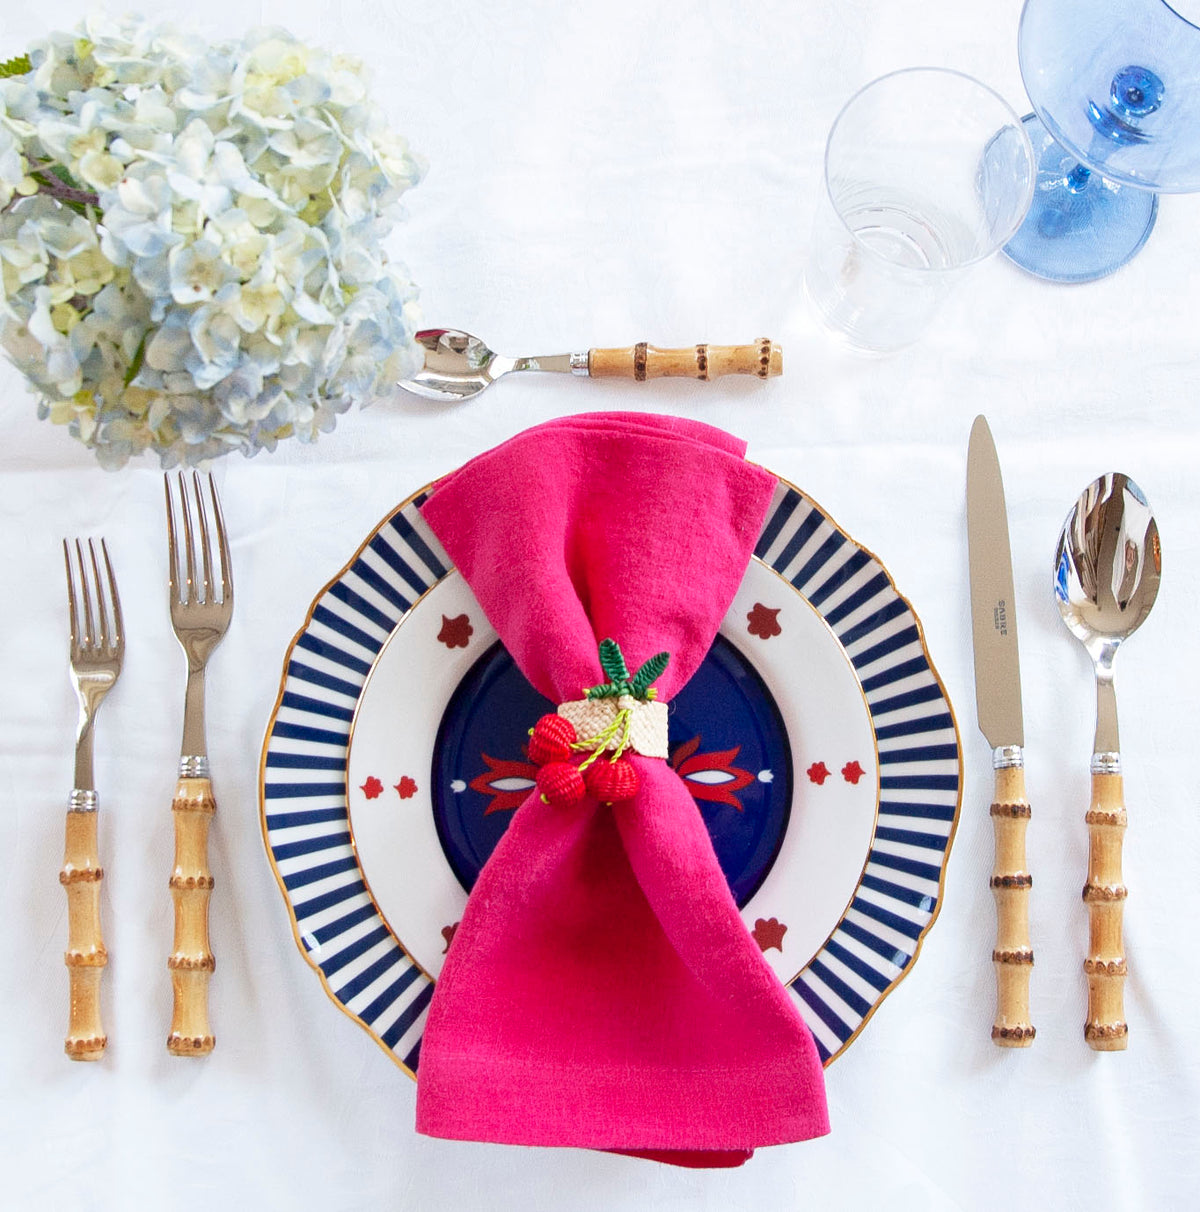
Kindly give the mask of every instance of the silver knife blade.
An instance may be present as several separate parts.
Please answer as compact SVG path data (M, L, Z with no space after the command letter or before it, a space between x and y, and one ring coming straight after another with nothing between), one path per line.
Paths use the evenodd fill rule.
M979 415L972 426L967 463L967 504L970 588L978 725L994 750L1003 746L1024 746L1024 740L1015 601L1009 537L1002 478L993 439L985 417Z

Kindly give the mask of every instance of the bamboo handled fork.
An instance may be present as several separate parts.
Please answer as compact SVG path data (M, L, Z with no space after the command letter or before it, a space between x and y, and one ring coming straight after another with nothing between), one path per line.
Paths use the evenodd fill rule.
M88 559L78 538L73 545L63 540L69 606L71 675L80 704L73 787L67 812L64 863L59 877L68 897L69 943L64 958L69 972L70 994L69 1023L64 1052L74 1061L93 1061L102 1058L107 1044L100 1008L100 984L107 957L100 922L100 888L104 873L99 861L97 836L98 800L93 773L93 728L98 707L121 673L124 648L124 631L116 582L103 538L99 544L106 576L102 576L94 541L87 540Z
M208 832L216 807L209 773L204 716L205 669L209 657L227 631L233 608L233 584L226 532L213 478L206 476L211 519L199 473L192 473L191 484L179 472L174 492L170 475L165 477L169 562L170 621L187 660L187 680L179 776L172 805L175 830L175 860L169 883L174 904L174 944L168 962L173 984L173 1011L167 1049L176 1056L200 1056L211 1052L215 1044L208 1017L208 986L216 964L209 944L208 911L214 881L208 863Z

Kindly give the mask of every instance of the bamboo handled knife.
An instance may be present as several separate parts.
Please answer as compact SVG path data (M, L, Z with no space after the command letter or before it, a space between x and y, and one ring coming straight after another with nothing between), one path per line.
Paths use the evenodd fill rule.
M970 436L967 471L967 504L971 609L978 723L993 752L994 794L990 810L994 828L995 860L990 882L997 910L997 940L992 956L997 978L997 1008L991 1036L999 1047L1028 1047L1036 1036L1029 1014L1029 988L1033 957L1029 934L1028 903L1032 880L1026 866L1025 835L1031 813L1024 782L1024 739L1013 577L1003 485L994 443L984 416L975 419Z

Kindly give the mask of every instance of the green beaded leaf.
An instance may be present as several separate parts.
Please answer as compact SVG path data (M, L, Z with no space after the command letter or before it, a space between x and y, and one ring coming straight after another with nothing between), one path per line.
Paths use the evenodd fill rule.
M32 65L28 55L22 55L0 63L0 78L6 78L24 75L32 71Z
M624 684L618 685L611 683L606 683L588 689L585 694L586 699L597 699L617 697L627 692L627 688Z
M665 671L670 659L670 652L663 651L650 658L638 669L631 682L631 694L640 699L645 697L647 691L653 682Z
M630 677L623 654L617 642L610 638L606 638L599 643L599 661L602 669L612 683L619 684L627 683Z

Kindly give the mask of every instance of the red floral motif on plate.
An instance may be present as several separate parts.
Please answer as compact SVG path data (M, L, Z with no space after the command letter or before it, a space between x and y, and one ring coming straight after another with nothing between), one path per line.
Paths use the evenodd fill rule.
M361 787L361 789L367 799L374 799L378 797L384 789L384 785L379 779L374 776L369 776Z
M785 924L780 923L776 917L766 919L760 918L756 920L754 928L751 933L763 952L772 947L782 953L782 944L784 935L788 928Z
M777 618L782 608L769 608L760 603L756 603L747 616L749 633L765 640L781 634L782 630Z
M441 629L437 637L438 641L444 644L449 648L467 647L474 630L466 613L451 618L443 615Z
M418 790L418 786L414 780L405 774L394 787L401 799L408 799L413 797Z
M861 777L866 773L858 761L855 760L847 763L842 769L841 773L843 777L847 782L857 785Z

